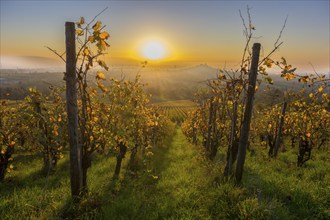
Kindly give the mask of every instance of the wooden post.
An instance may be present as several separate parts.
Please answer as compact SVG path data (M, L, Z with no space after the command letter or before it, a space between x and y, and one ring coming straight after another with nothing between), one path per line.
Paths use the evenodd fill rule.
M205 146L208 153L209 157L211 156L211 145L212 145L211 141L212 125L213 108L213 98L211 98L210 101L209 114L208 123L207 138L206 142L206 146Z
M250 125L253 107L253 102L255 90L256 81L257 77L258 65L259 60L260 48L261 47L260 43L254 43L252 50L252 59L251 66L249 74L249 80L248 87L246 104L244 114L244 119L240 134L238 154L237 158L236 173L236 180L239 184L242 178L243 170L246 154L246 150L248 142L249 136Z
M67 104L68 126L69 137L70 153L70 170L71 190L71 194L74 199L78 199L81 192L82 186L82 165L81 161L82 155L82 151L81 147L78 142L78 111L77 100L76 67L76 59L75 36L75 24L72 22L65 22L66 48L66 100Z
M280 123L278 128L278 132L276 137L275 146L274 157L276 158L277 156L281 141L282 131L284 122L284 118L287 106L287 102L284 102L282 109L281 117L280 119Z
M227 160L225 169L224 174L225 177L229 177L230 176L232 172L232 168L233 164L236 159L237 155L237 144L234 142L237 142L236 134L237 120L237 102L238 101L234 100L233 106L233 112L231 124L231 128L230 141L227 152ZM236 96L234 96L234 98L235 100Z

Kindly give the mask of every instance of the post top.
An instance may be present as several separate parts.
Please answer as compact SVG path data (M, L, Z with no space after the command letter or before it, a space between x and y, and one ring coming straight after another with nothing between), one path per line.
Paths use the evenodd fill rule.
M261 44L259 43L254 43L253 46L253 48L260 48L261 46Z
M74 26L76 24L74 22L66 21L65 24L65 26Z

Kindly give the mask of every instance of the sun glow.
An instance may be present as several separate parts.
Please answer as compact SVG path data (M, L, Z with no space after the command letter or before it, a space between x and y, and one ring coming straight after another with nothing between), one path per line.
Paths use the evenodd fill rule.
M167 52L163 44L157 41L150 41L143 44L141 49L143 57L144 57L148 59L154 60L158 60L163 58L166 56Z

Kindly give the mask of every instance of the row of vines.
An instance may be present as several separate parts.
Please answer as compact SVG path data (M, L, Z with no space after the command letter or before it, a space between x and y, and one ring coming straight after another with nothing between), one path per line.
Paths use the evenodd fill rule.
M89 129L89 138L91 147L88 150L91 154L95 152L106 155L117 156L118 162L115 175L118 176L120 169L120 163L126 152L130 152L130 165L131 169L136 169L137 158L146 164L148 156L152 155L152 149L169 131L167 130L170 125L168 119L161 114L155 108L147 107L148 101L148 97L143 91L143 86L139 81L139 77L134 81L122 81L114 79L108 89L109 93L105 94L100 98L98 98L96 87L90 89L93 111L90 113L91 119L88 123ZM11 172L16 164L13 160L14 153L34 153L42 156L43 163L43 172L47 175L51 173L56 167L57 161L65 156L68 150L67 114L63 97L63 88L52 88L50 96L45 96L35 89L30 87L29 94L24 100L13 103L9 101L1 101L0 118L1 152L0 156L1 170L1 180L4 179L6 172Z
M133 172L140 168L149 171L153 169L149 166L153 153L153 148L173 131L173 124L155 108L149 105L149 95L144 92L144 86L141 82L139 73L131 80L107 78L103 70L108 71L108 67L103 59L109 45L107 41L109 36L99 20L93 24L94 18L88 25L82 17L75 25L74 39L77 44L74 62L74 73L77 77L72 88L77 91L77 118L78 130L77 137L78 143L77 147L81 149L78 159L81 161L79 179L79 188L73 189L71 184L73 198L78 198L87 193L87 171L92 165L92 155L98 153L108 157L116 157L116 165L114 169L114 179L119 176L123 159L129 155L128 162L128 168ZM43 171L45 175L51 175L56 168L57 161L68 155L70 139L68 121L67 101L63 96L69 88L50 85L50 95L46 96L34 88L29 88L29 94L25 99L14 104L5 100L1 102L0 115L0 181L4 181L6 172L12 172L15 168L14 154L29 153L40 155L43 162ZM48 48L67 64L69 60L68 48L66 53L60 54L54 49ZM96 67L94 76L88 71ZM64 81L68 80L69 75L65 72Z
M279 152L289 141L292 148L298 147L297 166L303 166L311 157L312 149L319 149L329 146L330 140L330 101L328 84L329 80L326 75L316 73L303 75L296 73L296 69L283 57L277 61L270 57L281 45L280 39L285 23L279 36L274 45L274 49L267 55L260 58L258 53L255 70L257 77L255 85L251 84L251 76L253 76L253 51L249 50L255 27L252 25L248 7L248 24L242 17L246 39L246 44L240 68L236 70L221 70L215 78L207 81L208 88L199 92L196 96L196 103L200 106L195 110L189 113L187 118L182 125L183 132L192 143L204 146L206 154L209 159L214 160L220 147L227 148L226 165L224 171L224 177L230 177L235 173L237 182L241 182L240 166L243 167L246 150L255 150L257 146L264 146L268 148L269 158L276 158ZM267 70L277 68L282 78L288 81L296 80L302 84L302 91L284 90L281 102L258 110L253 108L254 92L260 92L259 87L269 88L274 83ZM246 114L249 104L252 109L251 115ZM249 138L244 142L244 136ZM233 171L236 163L236 172ZM254 47L259 46L254 43Z
M191 104L190 101L186 101L189 102L185 105L175 105L170 103L166 103L156 104L153 106L158 109L162 114L166 116L173 122L179 125L188 117L189 112L193 111L197 107L195 104Z

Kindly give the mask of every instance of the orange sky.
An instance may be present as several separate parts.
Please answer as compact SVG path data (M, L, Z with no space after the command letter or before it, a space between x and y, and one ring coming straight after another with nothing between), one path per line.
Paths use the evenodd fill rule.
M144 43L155 39L163 44L166 51L166 56L158 62L186 62L207 63L221 67L225 64L232 65L239 63L244 45L244 40L242 23L238 12L240 8L244 14L247 3L251 8L251 12L253 23L256 27L255 36L260 37L253 40L262 43L264 54L271 50L286 17L288 15L288 21L282 37L284 44L274 56L278 58L284 56L302 71L311 71L310 62L320 71L329 72L329 1L271 1L265 2L233 1L154 1L133 1L129 2L111 1L83 1L79 2L71 1L1 1L1 67L5 68L11 59L13 63L15 56L33 56L57 58L43 46L49 46L60 51L64 51L64 21L77 21L81 15L90 20L105 7L110 8L98 18L104 23L111 36L110 41L111 47L108 51L109 55L108 60L131 59L141 61L147 58L141 55L141 48Z

